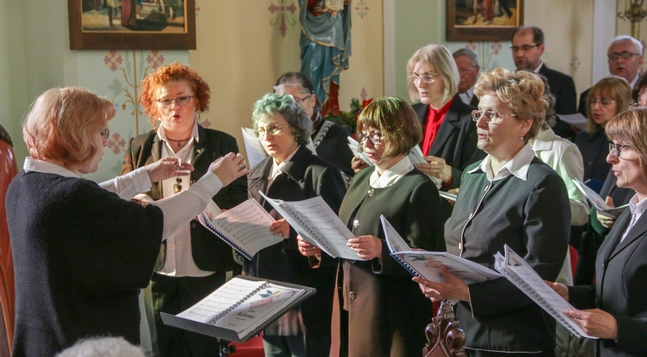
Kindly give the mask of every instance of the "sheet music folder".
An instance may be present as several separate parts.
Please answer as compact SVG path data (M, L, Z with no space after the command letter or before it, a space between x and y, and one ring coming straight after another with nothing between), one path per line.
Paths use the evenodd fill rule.
M197 321L162 312L160 312L161 319L165 325L171 326L185 330L198 333L216 338L222 340L242 343L255 336L267 326L274 322L285 313L317 292L315 288L272 280L246 276L237 276L237 278L253 281L262 281L288 288L304 290L304 293L288 305L284 306L279 311L274 311L270 318L265 321L260 325L248 331L243 335L239 337L238 333L234 330Z

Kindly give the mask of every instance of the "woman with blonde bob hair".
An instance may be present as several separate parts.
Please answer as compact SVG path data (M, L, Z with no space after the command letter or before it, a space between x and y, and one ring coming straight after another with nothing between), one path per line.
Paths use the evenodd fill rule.
M588 121L586 130L578 133L575 138L575 143L581 151L585 165L583 178L585 181L591 179L599 180L600 187L605 180L611 165L605 160L608 153L608 141L605 131L606 124L618 113L627 109L631 103L631 89L628 82L624 78L612 76L603 78L591 88L587 97L587 113Z
M129 200L138 192L149 190L151 183L171 177L179 170L193 170L192 166L171 158L158 160L128 174L100 184L77 176L96 171L109 137L108 123L116 113L110 101L82 88L71 87L50 89L37 98L26 117L23 126L24 138L31 156L27 157L22 170L11 183L6 197L7 217L14 259L16 295L16 321L13 356L53 356L79 339L91 336L121 336L132 343L139 344L139 290L147 286L162 242L169 235L205 209L209 197L238 177L245 174L242 157L231 153L213 163L208 172L186 192L158 205L143 205Z
M442 45L430 44L417 50L407 63L408 89L411 100L420 103L412 105L422 126L421 149L427 163L417 165L418 169L432 178L440 189L445 191L459 186L463 170L469 165L481 159L485 156L476 146L476 129L471 120L470 112L475 108L462 102L458 94L459 73L451 52ZM445 215L449 216L452 207L443 200Z
M493 268L495 254L503 251L505 244L522 256L544 279L553 280L558 276L565 259L570 228L570 207L566 188L563 180L554 170L537 158L528 141L534 138L543 122L548 105L543 82L536 74L523 71L513 72L503 69L496 69L491 72L482 74L476 85L475 93L480 99L479 108L471 113L478 129L478 147L488 154L485 159L466 168L463 175L462 185L452 215L445 225L445 241L448 252ZM555 340L555 321L529 298L506 279L501 279L467 284L442 267L441 271L446 277L445 282L439 284L415 277L425 295L435 301L451 299L460 301L454 307L456 315L467 336L465 345L469 356L529 356L554 356Z
M419 354L426 341L422 332L431 319L431 304L411 281L411 275L395 260L390 258L379 216L383 214L410 246L432 251L445 251L442 232L444 219L440 209L440 199L434 183L425 175L413 166L408 157L408 153L418 142L421 136L420 127L415 113L405 101L396 97L375 99L360 114L358 120L358 137L365 153L374 165L364 169L356 174L339 210L339 216L356 237L347 242L361 260L341 260L337 282L343 289L336 289L333 310L332 346L330 356L344 355L345 350L348 356L411 356ZM310 255L317 251L308 244L300 240L301 254Z

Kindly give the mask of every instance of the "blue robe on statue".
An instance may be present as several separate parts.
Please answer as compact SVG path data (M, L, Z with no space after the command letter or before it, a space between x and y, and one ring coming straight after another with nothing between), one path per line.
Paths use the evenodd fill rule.
M331 81L339 86L339 74L348 67L348 60L351 54L350 13L350 5L345 6L342 11L337 12L335 16L331 16L331 12L320 13L317 17L309 11L309 4L313 1L299 0L300 10L300 20L302 29L300 41L302 66L300 72L311 79L315 87L315 93L323 104L327 101ZM323 0L317 2L317 6L323 7Z

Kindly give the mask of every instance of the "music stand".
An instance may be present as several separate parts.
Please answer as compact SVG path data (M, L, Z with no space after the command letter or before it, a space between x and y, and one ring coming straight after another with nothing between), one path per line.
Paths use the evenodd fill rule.
M285 287L304 290L306 292L300 296L289 304L274 313L267 321L239 337L236 331L213 325L178 317L169 313L160 312L161 319L165 325L171 326L193 332L213 337L218 340L219 348L219 357L226 357L231 353L235 353L235 350L230 348L229 343L234 342L242 343L253 337L288 311L317 292L315 288L272 280L246 276L236 276L238 278L256 281L264 281Z

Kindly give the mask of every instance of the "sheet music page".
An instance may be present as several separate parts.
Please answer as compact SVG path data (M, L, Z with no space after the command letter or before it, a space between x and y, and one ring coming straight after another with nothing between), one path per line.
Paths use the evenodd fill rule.
M451 193L444 191L439 191L439 195L443 198L450 200L455 202L457 199L457 194Z
M561 119L563 121L579 129L580 130L586 130L588 120L585 116L580 113L576 113L574 114L557 114L557 117Z
M232 308L236 304L242 301L255 290L267 283L263 281L254 281L243 279L233 278L199 302L176 316L190 320L207 323L217 316Z
M252 330L274 316L278 312L297 298L302 295L305 291L301 289L294 289L269 283L268 285L239 305L226 315L219 319L214 325L236 331L239 337L243 336L247 330Z
M347 246L347 240L354 237L352 233L344 224L337 215L320 196L301 201L284 202L284 201L271 199L259 191L259 192L288 222L302 237L302 238L310 243L315 245L333 257L338 257L353 260L366 260L359 257L356 252Z
M422 164L427 162L424 158L424 156L419 146L417 144L410 152L408 156L412 164L415 165Z
M260 141L251 128L242 128L242 132L244 143L246 150L247 154L247 158L249 162L249 167L250 169L254 167L264 160L268 156L263 147Z
M229 210L224 211L213 219L209 224L216 228L228 238L236 243L252 256L262 249L280 242L284 239L274 235L270 231L270 225L275 221L255 199L251 198Z
M613 217L618 217L629 205L625 205L617 207L612 207L607 204L604 199L593 190L581 181L577 179L571 179L576 186L585 196L597 211L608 216Z
M388 247L391 253L396 253L400 251L410 251L411 247L407 243L399 234L385 217L386 216L380 215L380 218L385 235L385 239Z
M525 283L523 285L512 279L508 279L512 282L522 291L559 322L566 325L577 332L580 336L590 338L596 338L588 335L574 322L561 312L564 310L574 310L575 308L550 287L522 257L512 250L509 246L504 245L505 255L502 259L500 252L496 257L497 269L505 275L505 270L509 270L521 280ZM541 297L543 301L537 298L537 296Z
M350 136L347 137L349 147L353 153L355 157L358 157L367 164L371 166L375 165L369 160L369 159L364 152L360 152L359 147L359 143L354 139Z

